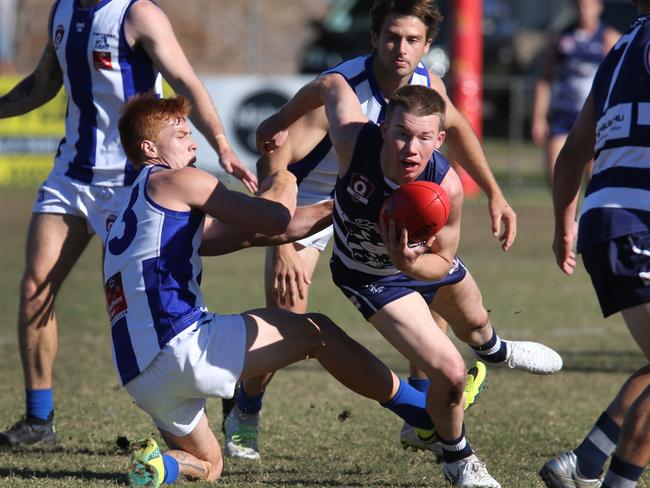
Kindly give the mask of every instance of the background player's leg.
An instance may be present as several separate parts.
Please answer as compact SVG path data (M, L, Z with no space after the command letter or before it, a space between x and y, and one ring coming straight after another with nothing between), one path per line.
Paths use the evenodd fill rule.
M52 371L57 349L57 324L54 308L55 298L63 282L92 237L88 232L85 220L79 217L67 215L34 213L32 217L27 235L25 271L21 282L18 321L18 334L27 398L27 415L25 419L0 435L0 444L31 444L40 440L53 441L54 437L51 419L53 415L52 388Z

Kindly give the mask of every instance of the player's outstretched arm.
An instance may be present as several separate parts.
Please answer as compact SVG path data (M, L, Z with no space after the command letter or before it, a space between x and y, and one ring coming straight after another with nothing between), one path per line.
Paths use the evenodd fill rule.
M219 115L207 91L188 61L175 35L168 18L160 8L149 0L140 0L131 8L125 24L125 30L129 43L135 47L142 47L174 90L189 99L193 108L190 118L197 128L219 155L220 164L226 172L240 179L247 189L252 192L257 191L257 177L238 158L229 144Z
M500 240L502 249L506 252L512 245L516 236L517 219L516 214L505 198L489 166L479 141L465 117L460 113L447 96L445 86L439 78L430 73L433 88L441 94L445 100L447 108L445 118L448 159L458 161L461 165L476 182L488 197L492 234Z
M577 232L576 218L578 194L585 167L594 156L596 119L593 98L591 93L585 102L581 111L568 136L564 146L560 152L555 167L552 191L555 220L555 229L553 247L557 263L561 270L568 275L573 274L576 264L576 258L573 246Z
M25 114L43 105L56 96L63 84L62 74L51 39L48 21L48 42L45 47L34 71L20 82L9 92L0 98L0 118L6 118Z
M269 236L258 233L251 233L239 227L227 224L215 219L210 218L206 219L200 251L200 255L213 256L227 254L245 248L251 247L270 246L290 243L312 235L328 227L332 222L332 214L333 200L297 208L295 213L285 233Z

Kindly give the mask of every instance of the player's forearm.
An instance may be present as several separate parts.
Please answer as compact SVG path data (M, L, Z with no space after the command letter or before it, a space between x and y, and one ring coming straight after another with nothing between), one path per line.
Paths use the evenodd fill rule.
M574 224L577 212L579 189L584 169L584 165L576 164L569 160L566 154L558 157L554 172L552 193L553 199L556 232L560 235L566 235L571 229Z
M550 83L544 79L540 78L537 82L535 88L535 94L533 110L533 120L538 119L546 119L550 103Z
M192 105L192 111L190 115L190 119L197 129L220 156L230 147L225 132L223 125L216 108L210 96L201 81L193 75L187 80L179 78L172 82L172 86L176 92L186 97Z
M502 192L490 168L479 141L466 120L463 119L458 125L446 129L448 145L448 155L450 159L458 162L476 182L485 194L491 199L495 197L503 197Z
M59 90L61 85L54 82L50 83L46 83L40 82L36 73L32 73L21 81L8 93L0 98L0 118L6 118L25 114L43 105L55 97Z

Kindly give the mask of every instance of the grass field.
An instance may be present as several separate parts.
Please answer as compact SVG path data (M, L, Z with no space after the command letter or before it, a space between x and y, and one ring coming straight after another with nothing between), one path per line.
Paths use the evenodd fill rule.
M581 268L575 277L565 278L555 266L550 249L552 218L547 192L541 186L509 195L519 214L519 237L512 250L504 254L491 236L483 199L466 204L460 253L480 284L494 324L502 337L541 341L557 349L565 359L564 371L552 377L539 377L493 368L488 372L488 386L477 406L467 416L467 435L495 478L505 487L528 488L543 486L535 473L550 456L579 442L629 373L645 362L618 317L602 320L588 277ZM313 360L279 372L266 397L261 430L262 463L226 462L222 487L260 486L425 487L445 486L440 470L425 453L404 452L397 441L401 421L374 403L351 394L328 377ZM135 439L155 432L149 418L132 404L126 392L119 387L111 364L109 330L101 288L99 243L93 242L67 281L58 299L59 349L55 372L56 423L60 442L54 449L37 447L0 452L0 487L66 487L126 485L127 455L115 444L119 435ZM24 242L34 188L19 190L0 189L0 227L2 234L0 305L0 374L4 381L0 393L0 429L12 424L23 412L23 387L15 330L18 285L23 266ZM228 313L262 305L263 301L261 275L263 252L251 250L224 258L205 260L203 290L211 310ZM350 333L405 377L407 363L391 349L331 284L326 259L322 259L314 281L311 309L328 313ZM212 426L218 431L221 418L219 401L207 404ZM650 487L649 475L638 486ZM339 414L349 411L347 420L339 421ZM468 358L467 347L459 346Z

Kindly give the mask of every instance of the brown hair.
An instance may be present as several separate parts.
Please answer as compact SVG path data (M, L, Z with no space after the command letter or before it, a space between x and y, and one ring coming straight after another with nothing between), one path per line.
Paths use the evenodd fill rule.
M389 101L386 114L386 120L389 121L396 107L400 106L404 108L406 112L411 113L417 116L437 115L440 119L440 131L444 128L446 106L446 102L438 92L432 89L422 85L406 85L399 88L394 92Z
M427 39L434 40L438 32L438 27L443 18L437 5L434 0L375 0L370 10L371 30L374 34L379 35L385 20L389 15L394 14L404 16L414 16L421 20L426 27L427 33Z
M157 141L160 132L170 120L176 121L187 118L191 110L191 104L186 98L180 95L170 98L157 98L155 94L149 93L136 95L127 101L124 107L118 124L121 141L127 156L137 169L141 166L145 158L140 146L143 140Z

